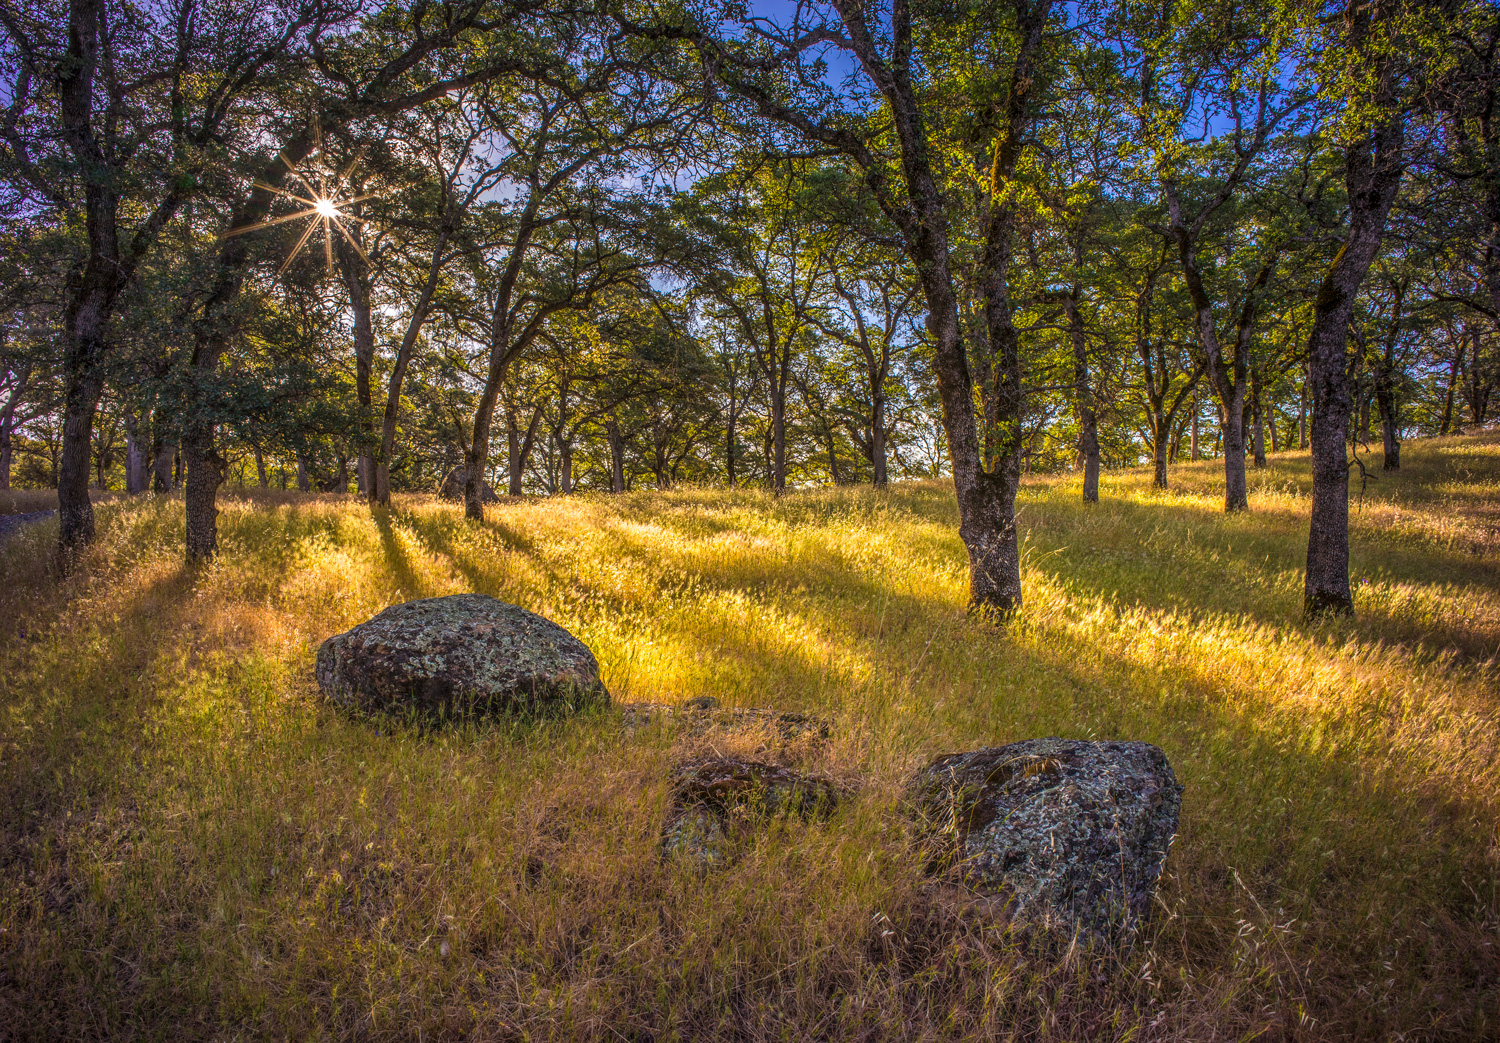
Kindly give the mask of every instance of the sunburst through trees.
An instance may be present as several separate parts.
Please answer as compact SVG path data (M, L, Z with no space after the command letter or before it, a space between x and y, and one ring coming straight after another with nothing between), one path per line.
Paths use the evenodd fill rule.
M333 238L336 231L368 263L368 257L358 240L345 226L345 222L362 223L367 219L347 211L350 206L375 197L376 193L341 195L357 163L355 159L340 172L310 171L304 173L295 166L287 165L291 178L305 189L307 196L259 180L254 183L256 187L273 193L300 205L300 209L257 223L230 230L226 235L239 235L300 220L306 220L307 226L277 271L278 276L286 270L321 228L326 268L331 272L333 265Z

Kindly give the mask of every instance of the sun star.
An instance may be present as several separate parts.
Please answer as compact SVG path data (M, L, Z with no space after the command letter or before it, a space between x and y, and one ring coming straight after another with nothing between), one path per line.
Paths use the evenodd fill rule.
M233 236L298 220L307 220L307 225L279 269L278 275L284 272L317 232L321 230L326 268L331 272L333 268L333 244L335 235L339 236L368 263L368 258L357 237L345 227L345 222L365 224L369 219L347 212L344 208L375 197L376 193L367 193L343 197L329 193L329 181L344 181L355 166L351 162L346 170L327 179L320 173L304 174L294 166L288 165L288 175L309 193L305 196L279 186L256 181L256 187L299 204L302 208L291 213L234 228L227 232L225 236Z

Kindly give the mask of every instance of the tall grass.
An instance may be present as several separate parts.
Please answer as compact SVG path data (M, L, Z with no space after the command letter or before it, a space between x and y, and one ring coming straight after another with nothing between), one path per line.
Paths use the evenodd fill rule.
M0 516L57 510L58 505L58 495L55 489L9 489L0 491ZM98 489L90 489L90 498L94 504L108 503L118 498L118 494Z
M19 490L0 490L0 515L30 513L56 509L58 504L57 494L55 490Z
M965 616L965 563L951 491L943 482L769 495L711 489L502 503L480 527L430 497L401 497L384 513L333 495L257 494L226 498L220 560L201 576L183 573L181 502L151 497L100 508L101 539L80 575L58 583L46 571L55 521L32 526L0 549L0 1037L18 1038L970 1039L1494 1039L1500 1032L1500 597L1500 435L1409 443L1402 472L1371 482L1351 515L1358 619L1308 626L1299 619L1309 468L1289 455L1254 473L1250 514L1222 515L1219 463L1175 467L1173 492L1155 493L1142 472L1106 474L1098 507L1084 507L1072 478L1037 479L1022 490L1026 614L1000 630ZM774 755L838 777L854 792L831 822L775 825L732 866L704 874L657 856L669 767L685 741L662 729L624 734L612 713L550 723L496 722L427 733L346 718L318 699L311 673L317 644L395 601L471 590L513 601L565 624L594 649L616 700L676 701L694 695L831 716L833 742ZM931 754L1054 734L1157 742L1186 786L1182 821L1148 939L1121 958L1034 953L925 883L899 812L900 783Z

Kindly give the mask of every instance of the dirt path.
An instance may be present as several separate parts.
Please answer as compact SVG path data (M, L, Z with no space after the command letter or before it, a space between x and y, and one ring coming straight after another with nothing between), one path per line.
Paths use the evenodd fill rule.
M0 515L0 542L5 539L27 524L44 520L55 515L55 510L43 511L8 515Z

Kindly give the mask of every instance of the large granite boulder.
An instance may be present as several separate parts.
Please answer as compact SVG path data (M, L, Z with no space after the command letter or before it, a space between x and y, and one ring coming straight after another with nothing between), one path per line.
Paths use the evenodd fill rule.
M662 835L663 854L686 857L706 864L719 864L730 858L734 845L767 821L794 815L805 819L826 818L838 804L838 791L831 781L776 765L730 757L714 757L679 766L673 772L673 785Z
M1005 903L1012 922L1116 941L1123 940L1145 920L1177 826L1182 791L1162 750L1144 742L1106 742L1045 738L937 758L915 775L909 788L914 810L938 863L959 875L967 887Z
M538 615L488 596L465 594L406 602L386 609L372 619L325 641L317 653L316 678L323 692L336 703L357 710L468 715L567 711L610 701L591 651L567 630Z
M452 501L462 501L464 497L464 488L467 478L467 468L461 464L451 469L440 485L438 494L441 499ZM481 480L481 502L486 503L498 502L498 497L494 490L488 483Z

